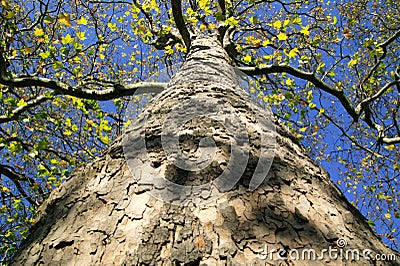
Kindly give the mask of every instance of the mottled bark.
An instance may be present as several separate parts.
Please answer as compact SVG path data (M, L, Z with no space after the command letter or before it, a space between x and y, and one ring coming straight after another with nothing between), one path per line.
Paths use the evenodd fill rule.
M363 259L351 261L340 258L330 261L327 254L323 260L278 260L278 254L271 249L297 250L314 249L319 256L323 249L334 248L338 239L345 238L349 244L342 250L357 249L361 251L369 248L374 255L394 253L377 238L367 224L364 217L345 199L343 195L330 180L328 174L310 159L288 131L280 125L276 126L276 149L274 161L265 181L254 191L246 189L260 155L260 135L257 131L254 110L261 116L271 119L266 112L251 101L244 91L240 89L234 71L229 66L228 57L215 40L201 39L192 41L188 59L177 74L171 81L167 90L156 97L151 110L145 110L138 120L147 114L146 135L146 144L149 154L148 159L152 166L151 171L144 168L133 178L123 154L122 137L115 142L104 156L75 172L72 178L53 192L40 209L38 220L14 260L14 264L25 265L45 264L64 265L181 265L284 265L400 265L399 256L395 262L379 262ZM183 205L173 205L153 197L147 192L155 188L151 185L140 185L140 178L157 171L169 180L186 185L207 183L225 170L224 166L230 155L229 136L221 124L206 118L199 118L181 128L188 132L182 140L184 148L189 153L195 153L199 137L213 137L217 145L217 155L212 163L202 170L191 172L180 170L171 163L161 149L161 136L162 124L170 111L184 100L198 95L206 95L225 102L233 106L245 124L250 141L250 156L245 173L236 186L217 199L204 205L188 201ZM258 254L266 247L271 254ZM132 152L128 148L127 157Z

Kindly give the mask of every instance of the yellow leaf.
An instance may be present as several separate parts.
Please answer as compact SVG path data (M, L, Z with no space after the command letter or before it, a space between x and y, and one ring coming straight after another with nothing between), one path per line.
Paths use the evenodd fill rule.
M7 187L2 187L1 190L3 192L10 192L10 189ZM4 206L3 204L2 208Z
M308 129L306 127L302 127L302 129L301 127L299 131L302 132L304 132Z
M290 21L288 20L284 20L283 26L285 27L289 25L290 23Z
M87 19L83 17L81 17L81 18L77 20L77 23L81 25L87 25Z
M396 145L390 144L392 145L384 146L385 150L386 149L390 151L394 150L395 146Z
M173 50L171 46L169 45L165 47L165 53L168 54L172 54L173 52Z
M18 107L23 107L27 105L27 103L23 100L25 99L20 99L17 104Z
M273 26L274 27L278 29L279 29L283 26L282 25L281 21L278 20L276 21L272 24Z
M85 34L85 32L77 32L76 34L80 41L81 39L82 41L86 39Z
M109 139L107 135L103 136L100 136L101 143L102 141L104 144L108 144L109 143Z
M391 214L389 213L387 213L384 215L386 219L390 220L391 218Z
M253 58L249 55L245 55L247 56L244 56L243 61L246 63L250 63L252 59Z
M100 52L99 57L100 59L104 59L105 58L104 54L101 54Z
M65 125L69 127L71 127L72 123L71 124L71 119L69 118L68 117L65 121Z
M294 85L294 80L289 78L287 79L286 80L286 85L290 86Z
M150 4L149 2L149 7L154 10L157 11L158 9L158 2L157 4L156 0L151 0ZM203 10L204 8L200 6Z
M64 13L60 15L59 18L59 22L67 27L70 27L71 25L70 20L70 16L71 15L67 14Z
M301 25L302 23L302 19L299 17L297 17L293 19L293 24Z
M44 35L44 33L43 29L37 28L35 28L34 32L34 36L39 37Z
M116 31L117 29L116 23L113 23L109 22L108 24L107 22L107 25L110 29L112 31Z
M129 121L124 122L123 127L126 128L131 124L131 120L127 120Z
M262 43L263 46L267 46L272 43L271 42L270 40L266 40Z
M74 39L70 36L70 34L65 35L67 36L62 37L62 43L64 44L68 44L73 43Z
M72 131L68 129L67 128L64 132L65 135L70 136L72 135Z
M285 33L281 32L282 33L278 34L277 38L278 36L278 40L284 41L287 40L288 37L287 36Z
M288 54L287 54L289 58L291 58L295 57L298 53L299 52L298 48L294 48L290 50Z
M306 27L302 27L302 30L301 28L300 33L304 33L303 34L308 36L310 34L309 30L309 26L304 26Z
M356 65L357 64L357 60L352 59L348 62L348 66L351 67Z

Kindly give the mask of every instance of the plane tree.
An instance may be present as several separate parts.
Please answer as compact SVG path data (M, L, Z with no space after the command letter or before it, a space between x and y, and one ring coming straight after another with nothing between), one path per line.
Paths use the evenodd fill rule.
M1 5L0 87L1 123L0 151L2 155L0 163L1 185L1 243L5 258L14 251L20 240L26 236L29 225L35 222L35 211L52 190L70 177L72 171L99 156L130 122L123 118L129 102L134 101L138 114L147 100L167 87L167 82L153 77L161 70L184 62L195 36L216 36L236 69L251 77L249 92L253 98L272 110L276 116L306 148L312 158L325 165L331 164L340 170L333 171L333 178L352 201L366 216L386 242L396 248L395 243L398 238L399 196L398 188L400 128L399 124L400 92L399 44L400 34L399 21L400 7L396 1L288 1L271 0L233 1L134 1L12 1L2 0Z

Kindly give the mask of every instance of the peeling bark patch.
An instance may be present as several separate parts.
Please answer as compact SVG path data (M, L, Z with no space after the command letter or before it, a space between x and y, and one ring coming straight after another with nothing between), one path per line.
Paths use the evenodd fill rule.
M141 238L142 240L137 250L129 257L136 258L126 263L136 265L140 262L144 262L153 265L159 263L165 259L178 265L198 265L193 263L200 262L202 257L206 256L211 254L212 241L202 234L200 224L197 219L185 210L168 206L163 206L164 211L154 218L143 230ZM157 254L163 254L164 259Z

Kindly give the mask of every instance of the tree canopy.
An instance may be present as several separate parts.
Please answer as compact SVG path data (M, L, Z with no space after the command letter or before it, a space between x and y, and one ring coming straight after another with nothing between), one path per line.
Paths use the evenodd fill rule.
M332 177L355 205L368 217L370 223L386 243L395 248L400 236L397 230L400 225L399 184L400 160L400 4L396 0L378 1L357 0L349 1L217 0L163 1L159 0L131 1L42 0L36 1L2 0L0 16L0 152L0 247L5 260L12 254L34 220L35 210L51 191L69 177L73 169L98 156L129 122L124 120L124 113L129 101L136 101L138 113L149 95L137 95L142 91L155 92L164 89L165 83L157 81L148 82L148 78L158 73L160 69L183 62L194 36L215 34L232 59L232 64L251 77L256 87L249 92L260 102L271 108L277 117L286 124L315 160L330 168Z

